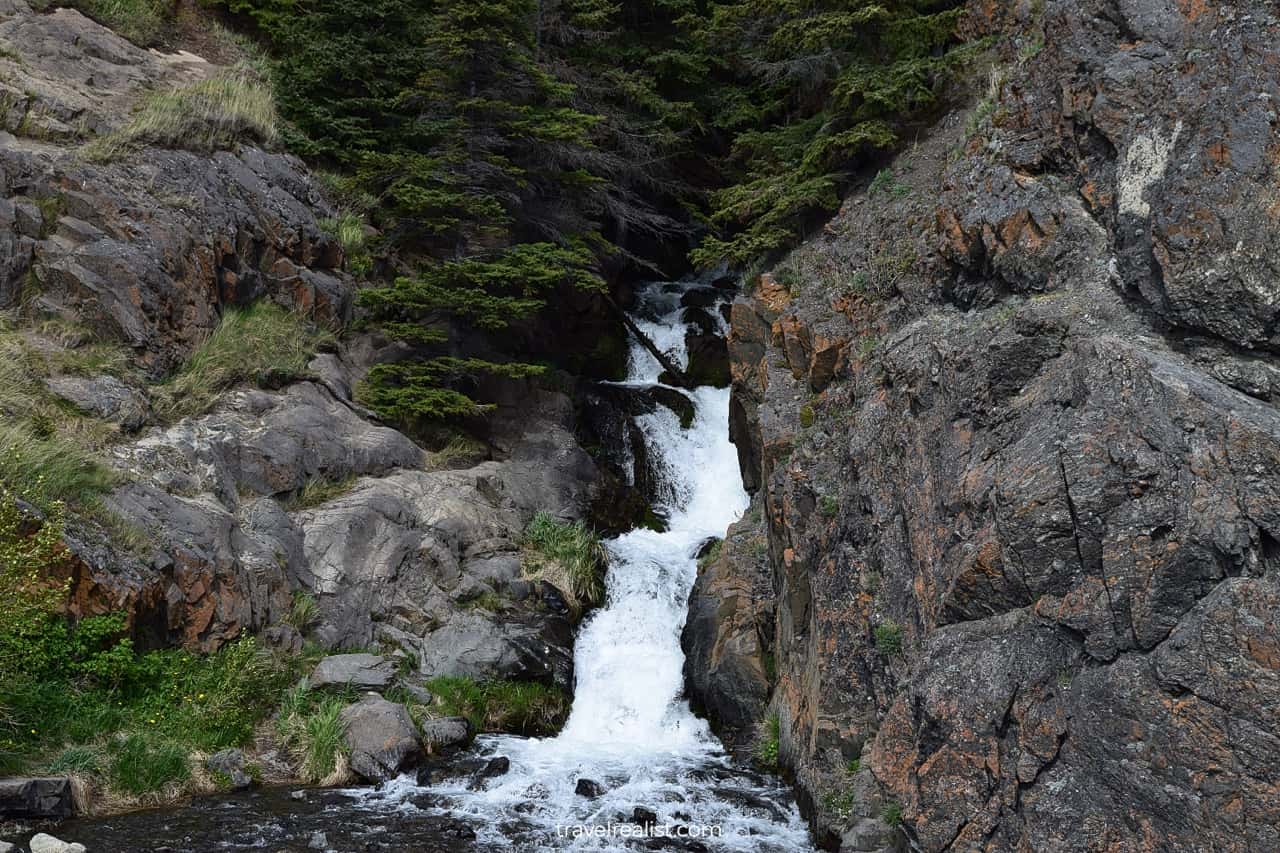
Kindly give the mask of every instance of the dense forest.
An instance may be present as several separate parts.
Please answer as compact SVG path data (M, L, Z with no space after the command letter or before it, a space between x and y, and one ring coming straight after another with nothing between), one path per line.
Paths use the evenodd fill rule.
M410 344L420 357L376 367L362 394L366 405L401 425L483 414L487 405L472 397L470 378L485 374L522 378L543 369L486 345L477 357L475 332L485 339L574 291L603 291L620 274L684 266L741 268L787 248L832 209L866 156L894 146L896 122L933 102L943 77L964 55L951 43L957 9L935 0L796 2L792 0L654 0L625 4L603 0L376 0L356 6L336 0L222 0L229 14L264 45L290 148L335 173L354 268L390 283L361 294L369 321ZM363 239L366 222L380 235L370 246Z

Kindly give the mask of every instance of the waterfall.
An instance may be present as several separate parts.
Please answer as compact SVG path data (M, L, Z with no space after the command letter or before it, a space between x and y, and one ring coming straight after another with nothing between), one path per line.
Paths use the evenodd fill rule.
M464 778L429 786L429 806L409 776L365 796L367 805L435 809L439 814L473 820L478 844L519 850L638 850L636 808L654 813L656 833L680 833L712 850L794 853L812 849L805 826L781 781L737 766L683 697L683 656L680 640L699 547L741 516L748 504L728 430L729 390L706 387L687 393L697 409L692 425L683 430L675 414L662 406L637 420L660 480L659 501L669 523L665 533L639 527L606 543L610 555L606 601L581 628L575 648L576 685L572 712L561 734L545 739L482 735L476 742L481 755L509 758L510 771L479 786ZM688 365L679 289L655 284L642 293L635 323L681 367ZM639 343L631 345L628 386L656 386L662 367ZM578 794L580 780L595 782L601 790L597 797Z

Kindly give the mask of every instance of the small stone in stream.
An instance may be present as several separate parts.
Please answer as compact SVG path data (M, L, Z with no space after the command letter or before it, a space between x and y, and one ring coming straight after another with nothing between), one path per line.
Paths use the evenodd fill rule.
M31 853L87 853L84 844L66 842L45 833L38 833L28 842Z
M328 841L326 835L322 832L317 830L311 833L308 843L308 848L316 850L325 850L328 846Z
M13 853L13 851L17 850L16 845L8 842L0 841L0 853Z
M596 798L603 794L605 790L603 786L593 780L585 778L581 778L577 782L575 789L577 795L589 798Z
M634 823L646 829L650 829L657 824L658 817L655 812L643 807L636 807L633 812L631 820Z
M294 790L289 793L290 798L296 801L305 801L307 798L306 792L302 790Z

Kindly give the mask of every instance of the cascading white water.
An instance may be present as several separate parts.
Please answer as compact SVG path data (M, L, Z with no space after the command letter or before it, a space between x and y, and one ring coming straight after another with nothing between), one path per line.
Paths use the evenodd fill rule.
M639 528L606 543L610 554L606 602L582 627L575 648L575 693L572 713L560 735L546 740L489 735L476 740L482 754L509 758L510 772L477 786L468 778L432 785L429 810L474 820L478 844L526 851L635 849L639 828L631 819L638 806L658 817L650 834L679 834L712 850L793 852L811 850L806 828L781 782L738 768L682 696L684 656L680 644L688 597L695 579L697 548L741 516L748 504L728 430L729 390L706 387L688 393L697 409L693 424L684 430L675 414L664 407L637 419L651 458L662 471L662 502L669 524L665 533ZM637 325L683 368L687 361L679 290L655 286L645 293ZM627 386L657 385L662 367L646 349L633 343ZM416 785L406 777L366 797L368 802L422 808ZM585 778L605 789L598 797L583 797L574 789Z

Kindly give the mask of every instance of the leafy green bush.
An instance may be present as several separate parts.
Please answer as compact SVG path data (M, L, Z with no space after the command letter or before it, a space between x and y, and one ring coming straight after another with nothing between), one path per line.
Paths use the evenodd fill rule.
M604 573L607 562L607 553L598 536L582 522L563 522L544 512L538 512L526 528L524 535L524 569L529 576L546 580L561 590L572 607L595 606L602 600L604 589Z
M208 152L233 148L241 141L251 141L270 146L277 141L277 118L271 90L248 67L240 67L176 89L151 96L136 115L121 128L86 145L82 154L89 160L99 162L114 160L140 148L150 146Z
M895 656L901 653L903 634L901 627L894 622L888 620L875 626L873 634L876 647L884 656Z
M892 827L897 827L901 825L903 821L903 808L898 802L889 802L883 808L881 812L881 819L887 824Z
M556 688L536 683L501 680L479 681L470 678L445 676L430 680L426 685L435 698L431 711L442 716L462 716L468 718L477 731L514 733L531 736L551 735L558 731L567 717L570 704L568 697Z
M318 348L332 340L332 334L317 329L300 315L268 302L260 302L248 308L226 310L218 326L194 353L178 374L158 391L158 409L167 416L178 417L200 414L208 410L216 400L219 393L241 381L254 380L260 384L275 383L305 375L308 363Z

